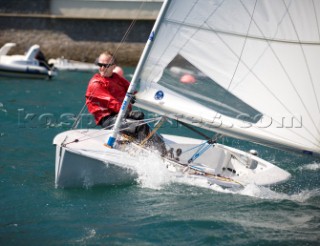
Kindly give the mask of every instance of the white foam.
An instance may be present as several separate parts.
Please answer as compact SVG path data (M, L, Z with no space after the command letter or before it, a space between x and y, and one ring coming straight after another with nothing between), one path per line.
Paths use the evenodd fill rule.
M159 155L155 153L151 153L147 155L140 155L138 158L138 163L137 168L138 178L137 180L140 185L145 188L158 189L158 190L171 183L173 179L172 174L165 166L163 161L159 156Z
M96 236L96 232L95 229L93 229L85 228L85 232L86 230L84 237L78 240L75 241L78 243L85 243L89 240L95 237Z
M320 170L320 163L313 163L311 164L307 164L303 166L299 167L299 170L310 170L315 171Z
M145 154L139 155L137 166L138 177L137 181L141 187L160 190L173 183L177 183L189 185L208 189L223 193L229 193L271 200L289 200L297 202L304 202L313 197L320 196L320 189L308 190L304 190L290 195L272 190L270 188L258 186L254 184L250 184L241 189L225 189L218 185L210 184L204 179L201 179L169 171L162 160L157 153L149 153ZM303 168L306 169L316 170L320 168L320 164L317 163L304 166Z
M267 187L262 187L252 184L246 186L243 190L238 191L239 194L263 199L276 200L289 200L297 202L304 202L313 197L320 196L320 189L308 190L304 190L297 193L291 194L291 195L279 192L274 191L270 189Z

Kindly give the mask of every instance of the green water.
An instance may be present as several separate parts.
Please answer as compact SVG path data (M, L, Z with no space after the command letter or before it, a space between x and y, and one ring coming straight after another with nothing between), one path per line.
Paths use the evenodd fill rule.
M236 140L227 138L220 141L226 144L246 150L253 148L257 149L262 157L289 171L292 175L291 179L284 184L271 187L261 187L251 186L240 192L230 192L217 188L210 189L183 183L168 182L159 174L134 185L111 187L104 186L73 189L54 189L54 159L55 151L52 141L56 134L69 129L72 123L70 116L79 114L84 104L84 94L91 74L81 73L60 73L58 77L52 80L21 80L0 78L0 245L7 245L319 245L320 235L320 161L310 158L302 157ZM174 127L166 127L160 130L166 133L188 134L185 129ZM94 127L90 122L90 118L86 118L84 125ZM129 79L132 69L125 69L126 75Z

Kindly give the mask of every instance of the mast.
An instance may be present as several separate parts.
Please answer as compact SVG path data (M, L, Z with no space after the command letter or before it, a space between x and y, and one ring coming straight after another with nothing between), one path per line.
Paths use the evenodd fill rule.
M118 115L114 126L113 131L106 143L107 146L113 148L117 135L120 129L121 123L124 117L133 95L137 84L140 80L140 74L152 47L155 36L160 26L162 20L170 3L171 0L165 0L160 10L159 14L152 31L151 32L136 69L125 97Z

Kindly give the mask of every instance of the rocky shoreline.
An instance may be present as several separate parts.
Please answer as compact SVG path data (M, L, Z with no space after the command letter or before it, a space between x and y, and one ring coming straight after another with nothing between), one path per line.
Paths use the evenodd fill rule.
M117 43L111 42L89 41L75 41L62 32L45 31L35 30L19 30L9 29L9 30L0 30L0 46L2 47L5 43L12 42L18 45L12 49L9 54L23 54L28 48L34 44L39 44L47 59L63 57L69 59L85 62L94 62L102 51L109 50L116 54L117 61L120 66L134 66L137 64L145 45L144 43Z

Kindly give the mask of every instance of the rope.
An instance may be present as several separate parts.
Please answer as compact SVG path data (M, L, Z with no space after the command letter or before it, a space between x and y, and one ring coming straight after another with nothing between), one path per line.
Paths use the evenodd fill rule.
M144 146L144 145L156 132L166 120L166 118L165 117L161 117L161 119L159 120L154 128L148 135L141 143L140 146Z
M78 114L78 115L75 120L71 128L72 130L78 127L81 117L82 113L84 110L86 106L86 103L85 103L82 108Z
M130 25L122 38L119 45L116 50L114 54L116 56L117 53L120 48L125 41L132 30L137 20L137 18L140 14L143 6L144 4L144 0L140 5L139 9L136 16L132 21Z

